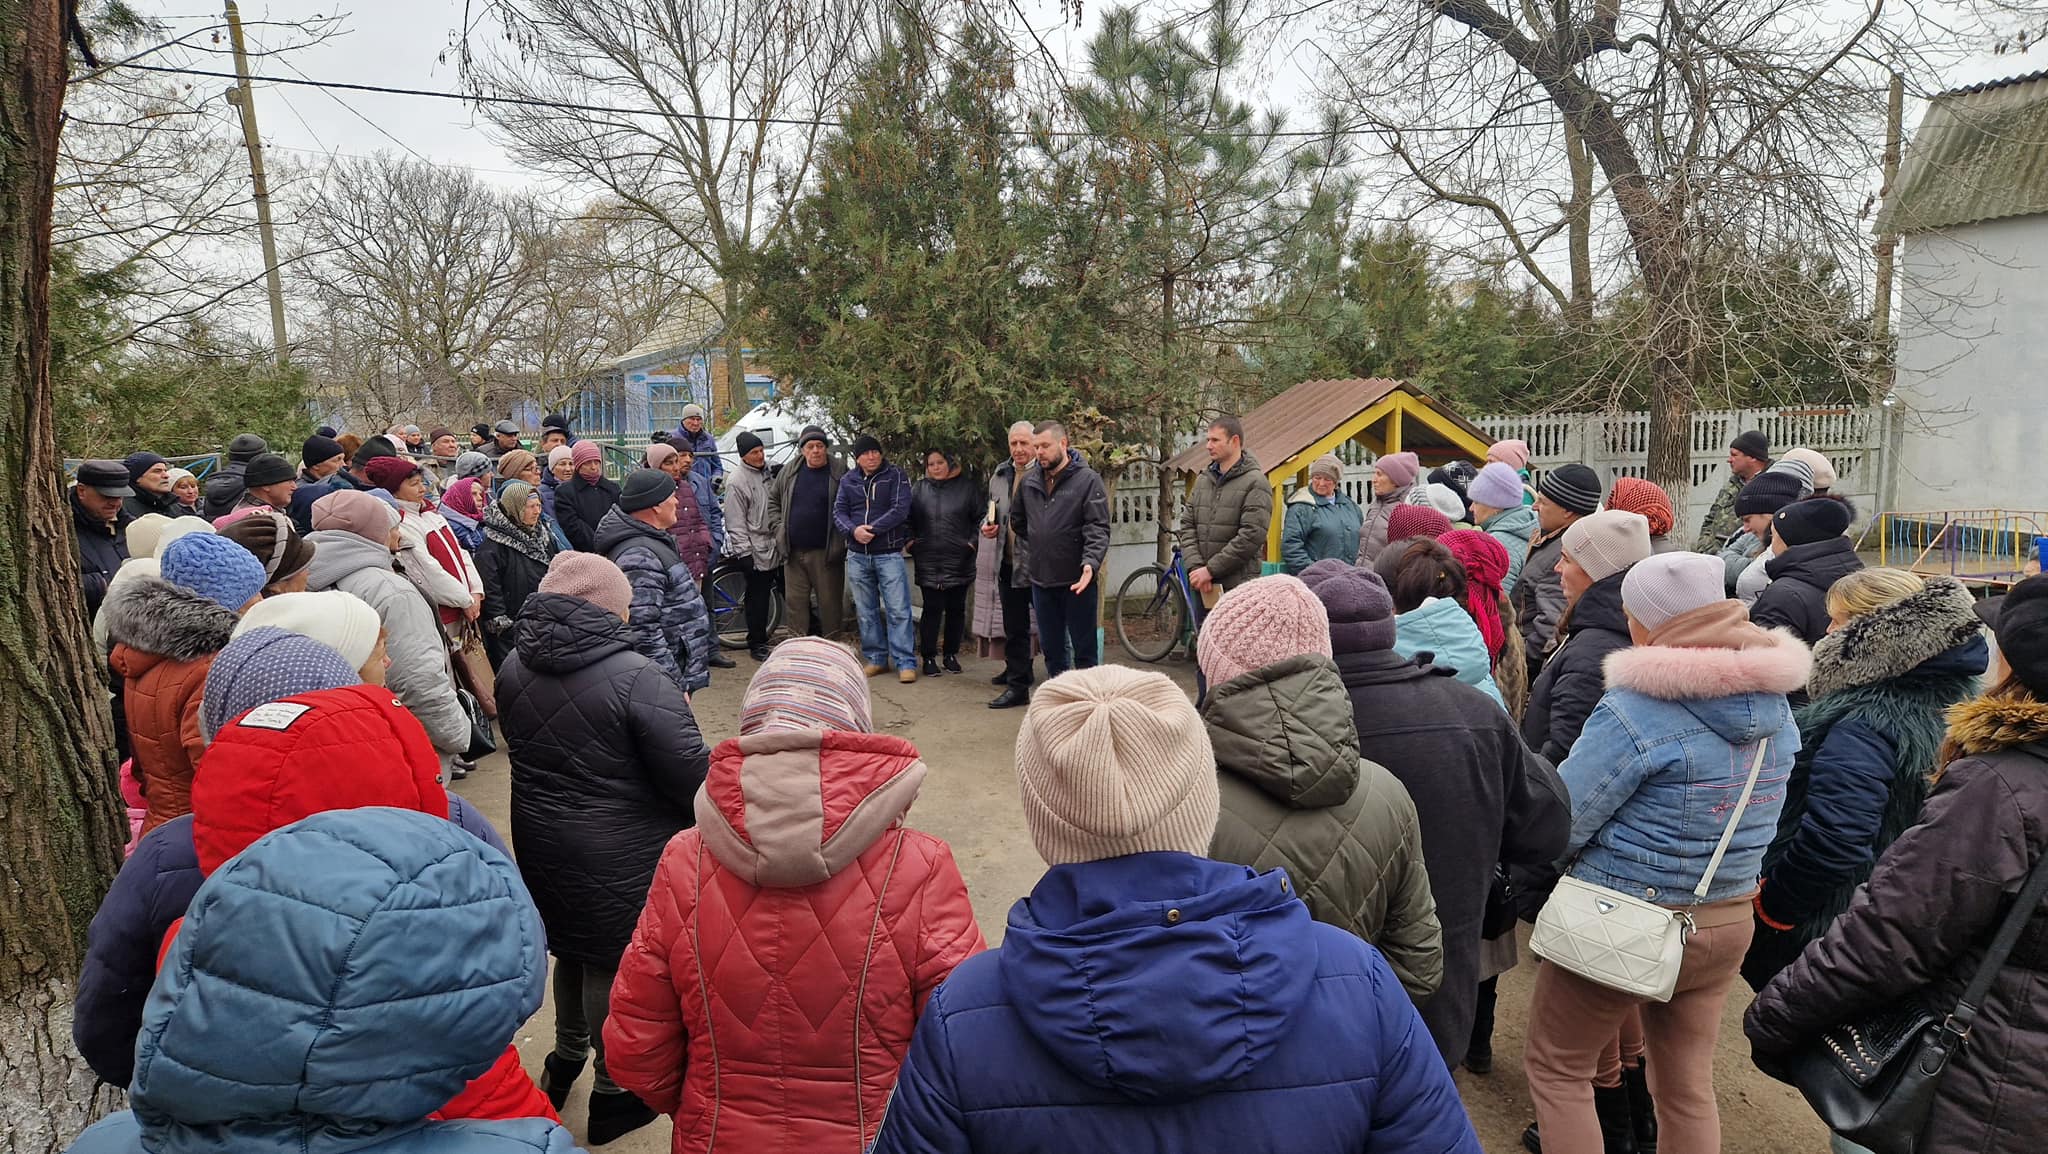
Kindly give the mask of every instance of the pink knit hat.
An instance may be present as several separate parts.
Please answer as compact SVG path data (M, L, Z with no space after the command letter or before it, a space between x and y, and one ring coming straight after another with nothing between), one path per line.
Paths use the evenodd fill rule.
M1505 463L1511 468L1518 471L1527 468L1531 453L1530 448L1526 441L1518 439L1497 440L1487 451L1487 460Z
M580 440L570 447L570 454L573 462L579 467L585 463L602 460L602 451L596 442L588 440Z
M632 598L631 585L615 563L600 554L566 551L555 555L537 589L541 593L554 593L582 599L624 620L628 616Z
M1286 574L1256 579L1226 593L1204 620L1198 639L1198 664L1208 681L1215 686L1288 657L1304 654L1333 655L1329 619L1325 606L1300 579Z
M386 543L390 532L399 522L399 512L385 501L361 490L345 489L329 493L312 503L311 523L315 531L333 530L350 533L381 545Z
M571 446L565 444L556 446L548 451L546 458L546 464L550 469L559 462L563 460L575 461L575 449Z
M1597 582L1627 569L1652 555L1648 522L1642 514L1616 509L1608 509L1580 518L1565 530L1561 546L1562 552L1580 566L1593 581Z
M871 696L861 665L847 646L818 637L794 637L777 645L748 684L741 703L740 735L765 731L819 729L847 732L872 732Z
M1412 452L1399 452L1380 456L1373 462L1375 469L1385 474L1389 481L1397 487L1405 487L1412 484L1420 472L1419 458Z
M647 462L649 468L660 469L663 463L676 456L678 451L675 447L665 442L657 442L650 445L645 454Z
M1395 542L1418 537L1437 538L1452 531L1452 523L1443 513L1428 505L1404 505L1397 506L1389 513L1387 525L1387 540L1390 545Z

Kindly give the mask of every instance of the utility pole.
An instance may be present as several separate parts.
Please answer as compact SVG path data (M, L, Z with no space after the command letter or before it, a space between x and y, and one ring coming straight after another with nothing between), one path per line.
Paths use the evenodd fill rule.
M228 100L238 108L251 169L252 187L268 289L276 363L281 366L289 362L280 271L277 256L267 187L242 29L237 6L234 0L226 0L225 8L238 82L228 93Z

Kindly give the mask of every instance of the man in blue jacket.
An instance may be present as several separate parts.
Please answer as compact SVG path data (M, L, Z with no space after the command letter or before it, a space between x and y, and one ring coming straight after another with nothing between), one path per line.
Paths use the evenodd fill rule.
M847 575L857 613L866 673L871 678L893 667L904 684L917 680L908 573L903 552L909 540L910 486L902 470L886 461L878 439L865 433L853 442L856 467L841 478L834 505L834 523L847 540Z
M1011 911L1002 947L964 961L928 999L871 1154L995 1154L1043 1150L1325 1154L1479 1154L1480 1148L1446 1067L1394 973L1374 948L1342 929L1314 922L1284 870L1258 871L1205 858L1220 802L1209 737L1184 693L1161 674L1107 666L1063 675L1043 685L1028 710L1014 750L1026 822L1049 871Z

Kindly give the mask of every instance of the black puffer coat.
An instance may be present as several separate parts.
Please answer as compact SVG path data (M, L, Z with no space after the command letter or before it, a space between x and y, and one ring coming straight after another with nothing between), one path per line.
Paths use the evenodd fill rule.
M1831 618L1826 604L1828 591L1839 578L1865 567L1850 538L1841 537L1789 547L1766 562L1765 570L1772 580L1750 608L1750 620L1764 628L1787 627L1811 647L1827 634ZM1794 706L1805 701L1802 693Z
M1608 654L1633 644L1620 597L1625 572L1612 575L1593 584L1567 612L1561 626L1564 638L1533 682L1522 724L1522 735L1529 747L1554 765L1564 759L1605 690L1604 662Z
M679 684L654 663L631 649L622 619L580 598L545 592L529 598L515 628L516 648L497 674L496 695L512 768L511 797L512 839L520 870L546 926L549 948L556 956L615 968L635 927L661 853L672 835L694 824L693 798L708 769L709 755Z
M923 588L946 589L970 585L974 580L979 529L987 511L981 486L963 472L942 482L921 478L912 485L911 535L916 584Z
M489 658L495 668L513 651L515 630L508 622L517 620L527 599L536 592L548 569L552 545L544 526L537 526L538 532L528 532L511 521L494 501L486 510L481 543L475 553L475 560L485 591L481 615Z
M617 484L604 477L592 483L577 475L556 488L555 517L572 549L587 552L596 551L594 541L596 528L608 511L618 503L620 490Z
M2048 740L2048 705L2028 698L1980 698L1951 710L1949 735L1966 753L1943 770L1917 823L1892 844L1844 913L1757 996L1744 1021L1759 1066L1769 1072L1823 1030L1907 999L1921 999L1938 1014L1953 1006L2028 873L2048 848L2048 757L2016 747ZM1986 997L1968 1040L1945 1071L1919 1148L1949 1154L2033 1154L2048 1131L2048 1082L2039 1075L2048 1058L2048 913L2036 910Z

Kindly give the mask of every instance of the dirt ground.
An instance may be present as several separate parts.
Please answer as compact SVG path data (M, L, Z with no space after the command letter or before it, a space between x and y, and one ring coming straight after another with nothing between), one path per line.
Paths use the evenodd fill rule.
M877 729L902 735L916 744L932 769L910 821L950 842L966 880L982 930L992 946L1000 942L1009 905L1029 892L1043 870L1030 842L1018 805L1011 750L1023 711L989 711L984 705L998 691L988 683L1001 661L965 657L965 673L901 685L889 677L873 681ZM1715 1068L1723 1127L1723 1150L1733 1154L1826 1150L1826 1133L1794 1091L1754 1071L1739 1023L1750 994L1740 981L1730 1000ZM1495 1045L1496 1070L1483 1078L1458 1070L1457 1081L1482 1143L1489 1154L1518 1152L1521 1129L1533 1118L1520 1065L1534 970L1524 949L1524 964L1502 978ZM740 691L756 664L739 654L737 670L715 672L714 684L694 698L695 711L709 743L735 735ZM479 806L509 836L507 764L499 754L454 789ZM529 1072L537 1077L552 1042L552 1000L523 1029L517 1041ZM603 1148L608 1154L658 1154L669 1149L670 1122L666 1118ZM570 1098L563 1120L581 1140L590 1079L586 1073ZM1193 693L1193 667L1177 657L1157 667Z

